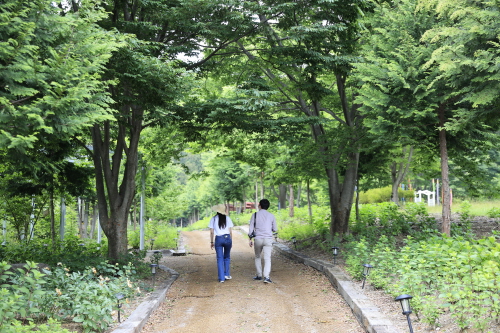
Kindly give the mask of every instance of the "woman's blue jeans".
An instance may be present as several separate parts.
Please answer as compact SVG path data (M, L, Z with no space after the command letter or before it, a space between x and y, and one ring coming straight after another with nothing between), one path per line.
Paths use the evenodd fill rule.
M230 253L232 246L232 240L229 234L221 236L215 236L215 248L217 261L218 275L218 281L225 281L225 276L230 276Z

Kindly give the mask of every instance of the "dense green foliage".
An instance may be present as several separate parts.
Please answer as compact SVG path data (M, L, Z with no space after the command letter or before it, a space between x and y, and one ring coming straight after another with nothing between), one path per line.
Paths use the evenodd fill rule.
M117 35L113 33L107 33L95 24L106 15L101 8L93 7L90 3L84 4L79 12L62 14L61 9L52 5L53 1L45 0L30 1L8 0L0 4L1 26L0 24L1 47L0 60L1 64L0 103L1 112L0 123L0 146L22 150L31 147L43 134L55 134L66 139L99 121L110 117L108 107L111 101L106 90L108 84L101 80L105 64L121 43Z
M75 273L60 263L52 268L45 268L42 273L33 262L27 261L27 267L10 270L11 266L5 262L0 262L0 293L2 297L2 303L0 307L0 331L5 332L25 332L17 328L20 323L31 322L30 329L35 326L43 331L46 319L50 319L49 326L56 332L65 332L52 320L63 321L68 319L82 324L84 332L99 332L105 330L112 321L111 313L116 307L116 294L121 293L126 297L131 297L137 293L135 287L130 280L135 272L132 266L117 266L102 262L96 267L90 267Z
M370 284L378 288L382 288L393 295L409 294L413 296L412 307L419 318L434 327L439 327L439 317L444 313L449 312L454 320L461 329L472 328L485 331L500 314L500 299L497 292L500 286L500 273L498 259L500 252L500 245L494 237L476 240L466 240L462 238L445 238L437 236L418 241L411 237L405 238L406 245L399 249L395 249L394 242L384 235L375 243L370 244L363 238L350 246L346 255L348 270L354 277L361 279L361 264L370 262L374 267L369 277Z
M434 324L442 308L453 309L460 327L473 326L481 331L488 321L468 322L467 316L485 318L485 308L498 315L498 298L483 292L486 287L498 287L489 258L497 255L491 239L474 241L471 231L472 209L468 197L496 198L500 192L498 141L500 93L499 45L500 14L498 1L486 0L304 1L178 0L96 1L7 0L0 3L0 181L1 215L6 219L5 247L0 248L1 262L42 262L56 268L58 261L74 275L66 285L93 286L100 281L89 279L91 267L118 274L99 258L107 255L122 267L133 261L139 275L145 270L144 251L129 255L129 247L140 248L138 219L141 196L145 195L145 230L146 248L175 248L179 227L206 228L213 204L230 203L236 209L267 196L272 203L271 210L278 217L280 239L298 238L298 247L312 245L327 249L342 242L358 256L346 258L354 276L360 260L367 260L374 253L387 268L398 254L418 249L423 271L408 257L401 281L374 278L373 283L409 287L408 278L420 282L411 290L425 321ZM442 238L437 231L437 223L423 205L408 204L412 191L396 191L402 183L416 189L434 189L434 179L439 179L444 195L443 222L451 211L451 186L460 221L444 232L458 238ZM423 281L430 273L429 262L442 263L425 249L459 254L457 263L478 274L478 281L442 273L443 282ZM93 205L106 237L98 245L82 227L90 219L83 206L68 208L66 230L61 221L64 212L56 207L64 198L73 207L77 198ZM87 317L70 313L71 303L61 300L57 312L83 321L89 330L102 330L110 318L106 311L99 327L98 310L88 303ZM7 314L15 326L54 315L31 313L29 297L40 297L34 292ZM442 301L431 306L435 291L421 287L444 288ZM237 226L248 223L250 212L232 215ZM66 274L55 269L50 276L39 277L40 284L51 285L50 279ZM95 294L108 312L112 306L104 291ZM22 292L33 290L33 281L17 279L17 285L29 284ZM479 310L474 294L490 302ZM395 241L408 237L406 248L397 249ZM489 217L500 217L497 207L488 209ZM85 287L64 297L82 297ZM359 208L352 204L359 189ZM460 278L465 285L454 284Z
M389 185L388 187L371 189L363 192L360 192L359 197L359 204L374 203L379 203L391 201L391 188ZM414 199L414 190L402 190L400 187L398 190L400 200L409 202Z

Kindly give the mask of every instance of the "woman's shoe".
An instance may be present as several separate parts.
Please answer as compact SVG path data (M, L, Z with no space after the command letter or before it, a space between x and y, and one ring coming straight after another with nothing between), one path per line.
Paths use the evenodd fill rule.
M225 276L225 279L228 280L232 279L232 277L230 276Z

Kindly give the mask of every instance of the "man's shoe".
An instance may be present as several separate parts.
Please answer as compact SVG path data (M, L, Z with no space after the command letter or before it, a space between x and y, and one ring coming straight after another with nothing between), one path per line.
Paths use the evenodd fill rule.
M225 276L225 279L228 280L232 279L232 277L230 276Z
M262 277L258 276L253 277L254 280L260 280L258 281L262 280Z
M264 283L274 283L269 279L271 278L267 277L264 279Z
M222 280L218 282L223 283L224 283L224 280Z

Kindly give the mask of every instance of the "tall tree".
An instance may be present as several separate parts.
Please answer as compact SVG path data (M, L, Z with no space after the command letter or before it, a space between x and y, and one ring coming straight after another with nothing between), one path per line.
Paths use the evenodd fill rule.
M23 1L19 0L7 0L0 3L0 43L1 47L0 58L0 145L23 152L27 148L33 147L33 143L38 140L37 135L46 133L58 136L60 140L67 139L73 135L81 132L97 121L110 118L108 106L110 99L106 91L107 85L101 79L104 70L104 66L111 56L111 52L122 44L117 34L103 30L95 24L106 15L103 11L95 8L90 4L83 4L80 13L65 13L56 6L56 2L48 0Z
M442 232L450 235L451 202L449 180L449 152L455 152L455 158L459 158L457 152L466 152L469 156L475 153L474 150L466 150L467 146L474 142L476 147L479 142L478 138L485 138L487 127L457 87L461 84L442 71L441 64L433 59L433 55L440 46L436 43L423 42L423 36L429 31L450 25L454 22L449 18L438 19L433 11L417 10L417 2L413 0L402 0L383 4L377 8L375 15L366 22L374 32L363 41L365 48L364 56L367 61L357 65L358 78L364 83L357 101L363 105L362 110L368 118L366 122L373 132L391 137L398 136L400 140L406 144L413 144L417 147L428 147L439 152L441 163L441 175L443 194ZM465 118L470 121L464 123Z
M363 127L357 104L353 104L348 79L352 63L355 59L359 24L356 23L361 12L371 10L373 2L365 1L340 2L336 1L273 1L253 2L249 1L242 4L241 12L248 12L249 16L254 17L256 26L255 33L238 41L237 46L230 50L234 53L242 53L247 59L238 58L233 62L226 60L232 70L226 72L241 86L248 86L247 92L252 93L245 106L249 108L265 108L260 103L266 93L273 92L274 106L265 106L267 112L271 111L277 114L314 119L310 126L311 133L321 154L318 162L322 164L328 183L331 212L330 232L341 234L347 232L350 212L354 195Z

